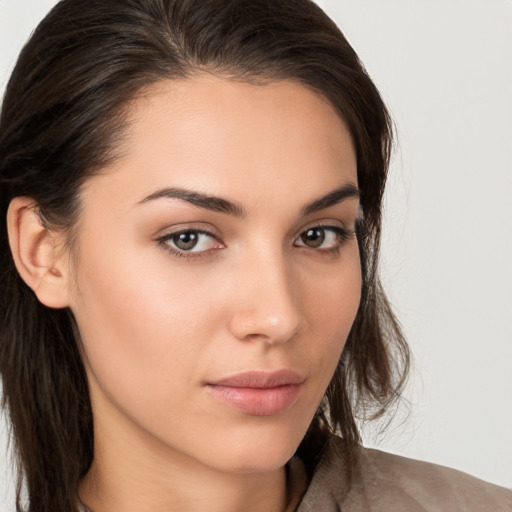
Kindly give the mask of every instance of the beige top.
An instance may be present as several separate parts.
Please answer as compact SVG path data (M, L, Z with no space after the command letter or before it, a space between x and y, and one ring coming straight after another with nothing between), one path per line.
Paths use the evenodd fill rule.
M345 480L344 453L345 447L342 439L331 435L321 460L315 471L311 481L295 512L505 512L512 512L512 491L483 481L461 472L438 465L418 461L366 448L359 448L359 456L350 487Z

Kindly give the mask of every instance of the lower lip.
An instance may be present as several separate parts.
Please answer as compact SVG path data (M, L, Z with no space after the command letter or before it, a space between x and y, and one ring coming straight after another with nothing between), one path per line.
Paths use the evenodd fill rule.
M211 385L206 386L209 392L224 402L247 414L257 416L269 416L277 414L283 411L292 405L296 400L300 391L301 384L290 384L267 389L255 388L234 387Z

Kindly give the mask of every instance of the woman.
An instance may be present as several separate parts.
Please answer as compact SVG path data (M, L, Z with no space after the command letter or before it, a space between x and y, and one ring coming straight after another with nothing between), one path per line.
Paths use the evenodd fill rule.
M380 286L377 271L382 199L391 144L390 120L380 96L343 35L316 5L307 0L257 1L207 0L62 0L42 22L23 51L7 88L0 123L0 162L1 244L3 318L0 333L0 358L4 395L29 502L18 493L18 510L168 511L401 510L510 510L512 493L453 471L361 448L356 419L380 417L399 397L408 371L408 349Z

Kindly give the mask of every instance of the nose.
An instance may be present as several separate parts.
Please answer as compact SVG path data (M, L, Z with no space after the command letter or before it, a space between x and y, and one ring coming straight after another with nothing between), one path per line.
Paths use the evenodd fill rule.
M233 277L236 291L233 295L233 307L229 325L231 333L237 338L244 341L259 340L271 345L284 343L294 338L306 328L306 319L302 306L300 284L291 267L286 262L282 254L267 254L260 252L247 259L239 266Z

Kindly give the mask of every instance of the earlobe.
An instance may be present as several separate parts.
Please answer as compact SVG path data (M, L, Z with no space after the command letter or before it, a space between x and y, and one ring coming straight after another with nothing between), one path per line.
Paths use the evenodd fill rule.
M11 201L7 215L7 224L10 247L16 267L21 277L34 292L41 303L52 308L61 308L69 306L68 278L69 268L67 252L62 250L62 235L45 227L41 219L34 202L31 198L23 197L16 197Z

